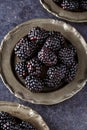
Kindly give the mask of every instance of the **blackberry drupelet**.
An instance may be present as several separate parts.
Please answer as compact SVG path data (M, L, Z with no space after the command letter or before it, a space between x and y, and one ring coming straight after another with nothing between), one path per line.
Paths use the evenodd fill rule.
M38 54L38 56L39 60L47 66L51 66L56 65L57 61L57 57L49 48L45 47L44 46Z
M80 7L82 10L83 11L87 11L87 0L80 0Z
M58 32L53 35L47 38L46 42L45 42L44 46L52 50L53 51L58 51L65 42L65 38L63 37L61 33Z
M77 0L63 0L62 4L61 2L61 7L66 10L73 11L78 11L79 7L79 1Z
M63 47L65 48L62 48L59 50L58 57L62 63L63 63L68 66L72 65L72 64L74 60L75 53L73 49L66 47L68 48Z
M65 77L66 71L66 66L64 65L59 65L61 66L57 66L49 68L47 72L47 76L45 80L46 85L49 87L57 88L61 85L62 81Z
M27 66L25 62L18 62L15 67L15 70L17 74L21 77L25 79L28 74L28 71Z
M40 77L41 75L41 74L43 67L42 63L41 63L37 57L34 58L29 61L27 61L27 66L28 72L29 74L33 74L35 76Z
M68 67L67 69L65 81L69 83L75 79L73 78L75 78L78 67L78 63L77 63L74 61L69 69Z
M37 47L36 43L29 41L29 38L26 36L20 40L16 45L14 49L15 53L17 56L18 57L22 60L30 59L34 54L36 52L37 48Z
M29 31L28 36L32 42L33 41L34 41L40 45L43 45L43 43L49 35L49 32L39 27L34 27Z
M24 38L21 38L16 44L14 50L16 55L18 53L16 52L20 49L20 45L21 47L25 42Z
M28 77L27 75L25 82L26 88L27 88L32 92L36 93L37 92L38 93L43 91L44 85L44 84L41 79L33 76L34 75L29 75Z
M9 114L5 112L0 112L0 126L1 130L13 130L15 127L15 119Z
M77 51L74 45L72 44L67 40L66 41L66 47L71 49L71 51L72 49L75 54L76 55L77 55Z
M36 128L33 128L35 127L28 122L22 121L19 126L21 126L19 127L23 130L36 130Z

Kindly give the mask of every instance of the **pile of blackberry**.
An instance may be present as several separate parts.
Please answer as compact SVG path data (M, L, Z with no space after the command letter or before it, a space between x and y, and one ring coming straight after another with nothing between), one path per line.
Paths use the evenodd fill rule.
M42 28L38 27L35 27L31 29L28 34L21 39L19 41L15 46L14 49L15 54L21 61L17 63L16 62L15 69L17 76L23 79L25 83L24 83L26 88L32 92L36 93L40 92L44 92L44 90L46 90L51 91L51 87L53 89L58 89L62 87L66 84L74 80L77 71L78 65L78 59L76 49L68 40L64 38L64 37L60 32L52 31L47 31Z
M20 119L16 117L14 117L10 114L6 112L0 112L0 130L37 130L32 124L27 122L23 121Z
M70 11L79 12L87 11L87 0L53 0L53 2L54 2L59 6L66 10Z

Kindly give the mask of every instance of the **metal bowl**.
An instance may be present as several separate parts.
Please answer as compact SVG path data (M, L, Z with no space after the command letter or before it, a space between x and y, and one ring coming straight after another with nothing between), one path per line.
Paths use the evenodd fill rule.
M43 120L41 116L36 112L30 108L28 107L26 107L22 105L16 103L6 102L0 102L0 111L6 112L12 115L13 116L23 120L29 122L39 130L50 130L46 124Z
M45 9L49 12L56 16L57 17L59 17L66 20L73 22L87 22L87 11L83 12L74 12L68 11L63 9L53 2L53 0L40 0L40 2Z
M10 91L12 93L17 97L35 104L43 104L47 105L56 104L70 98L82 89L86 83L87 79L87 45L85 41L81 35L76 30L76 29L69 25L61 21L59 21L52 19L34 19L36 20L31 20L22 24L18 26L7 34L4 38L1 44L0 63L1 77L3 81L6 86ZM78 70L75 79L70 83L62 88L61 89L50 92L44 93L46 92L40 93L33 93L28 90L24 86L16 77L14 70L14 65L16 61L16 57L13 52L14 47L15 45L19 40L20 39L25 36L32 27L35 27L38 26L51 31L53 30L61 32L64 36L67 39L77 48L78 60L79 64L78 66Z

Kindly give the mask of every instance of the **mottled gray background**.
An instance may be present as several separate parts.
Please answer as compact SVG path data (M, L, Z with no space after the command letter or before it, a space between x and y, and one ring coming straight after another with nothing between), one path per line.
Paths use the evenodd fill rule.
M18 99L11 94L0 79L0 100L18 102L25 105L29 106L34 109L41 114L44 119L47 123L50 128L50 130L87 130L87 86L85 86L83 90L70 99L62 103L55 105L51 106L35 105L30 103L24 102ZM19 24L33 18L50 18L59 19L50 14L40 5L39 0L0 0L0 41L1 41L7 32ZM77 29L84 37L87 42L87 23L80 23L82 24L75 23L71 23L67 22L70 24L77 28Z

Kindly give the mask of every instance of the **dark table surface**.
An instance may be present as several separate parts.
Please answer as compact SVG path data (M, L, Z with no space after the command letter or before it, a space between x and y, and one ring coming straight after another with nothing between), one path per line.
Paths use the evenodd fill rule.
M41 114L41 115L47 123L50 128L50 130L87 130L87 84L80 92L70 99L66 101L56 105L50 106L36 105L22 101L23 100L18 99L13 95L8 90L0 79L0 100L3 101L8 101L17 102L23 104L32 108ZM40 4L39 0L0 0L0 41L1 41L8 31L12 29L19 24L28 20L36 18L50 18L59 19L54 16L48 13ZM82 35L85 39L87 42L87 23L79 23L81 24L76 23L72 23L65 21L66 22L74 26Z

